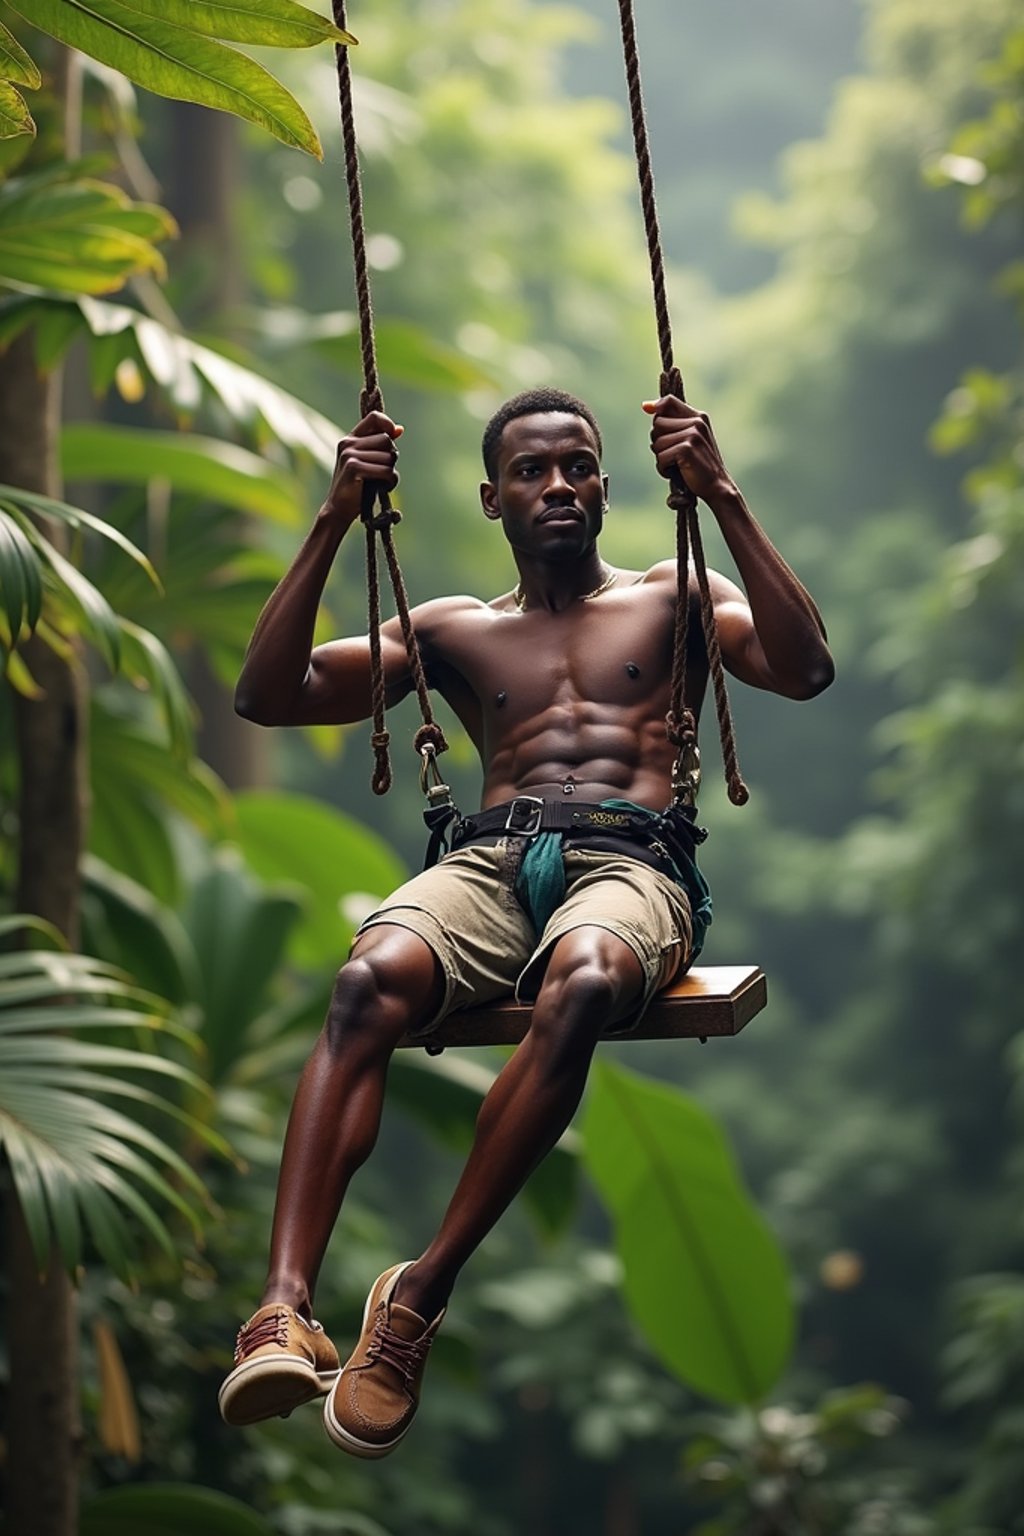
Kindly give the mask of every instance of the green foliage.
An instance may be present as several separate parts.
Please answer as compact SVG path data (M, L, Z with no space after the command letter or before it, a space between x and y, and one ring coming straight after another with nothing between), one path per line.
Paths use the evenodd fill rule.
M170 483L176 494L191 494L235 511L249 513L292 528L299 520L301 487L295 477L267 459L229 442L189 434L129 429L105 422L68 424L61 434L62 469L67 478L77 481L97 481L112 484L148 484L155 480Z
M305 797L253 790L236 797L237 837L248 865L266 882L297 882L307 893L302 924L297 930L288 954L297 965L337 967L363 917L407 877L405 869L382 839L347 815Z
M142 1530L149 1536L179 1536L186 1529L194 1536L274 1536L274 1527L238 1500L216 1490L177 1483L152 1483L142 1486L126 1486L107 1490L88 1499L82 1509L79 1530L80 1536L138 1536Z
M261 64L217 39L288 48L304 48L327 41L356 41L317 14L289 0L247 0L231 6L199 0L174 0L168 5L139 0L130 5L118 0L92 0L88 6L73 0L10 0L12 10L18 11L39 30L117 70L152 92L230 112L265 129L283 142L322 158L318 137L299 103ZM25 61L8 46L0 57L0 71L27 84ZM21 131L32 132L30 122Z
M656 1353L687 1384L724 1402L753 1404L764 1396L778 1379L791 1349L793 1322L788 1275L779 1247L745 1194L721 1130L704 1109L675 1090L603 1062L596 1065L584 1132L585 1162L614 1218L616 1243L624 1265L626 1300Z
M83 1262L85 1233L115 1274L130 1275L136 1261L132 1227L143 1229L173 1260L178 1250L157 1205L168 1207L186 1219L198 1236L205 1193L201 1180L173 1147L147 1127L152 1111L170 1117L208 1145L225 1150L223 1143L171 1097L175 1084L196 1097L205 1087L193 1069L141 1042L167 1037L184 1045L194 1057L200 1045L194 1034L174 1019L166 1002L137 988L126 974L86 956L35 950L0 954L0 1140L40 1266L46 1268L52 1244L71 1273ZM32 924L24 918L7 918L0 925L4 934ZM126 1034L137 1042L130 1047L106 1042Z
M700 1419L696 1437L686 1446L686 1478L702 1499L720 1505L718 1514L696 1527L695 1536L837 1536L928 1536L937 1528L916 1506L908 1493L906 1473L878 1470L878 1446L899 1428L907 1406L872 1384L829 1392L809 1414L778 1405L730 1419Z
M72 293L101 294L119 289L129 275L148 272L162 277L166 271L164 259L154 244L176 234L176 225L165 209L131 200L119 187L83 175L64 165L23 176L0 186L0 283L15 286L28 285Z
M154 381L182 419L191 419L207 393L238 427L268 431L288 448L305 450L324 468L332 470L339 432L332 422L257 372L136 310L83 296L78 301L37 298L10 301L0 309L0 349L28 328L51 322L56 343L47 354L54 364L76 334L89 333L101 343L91 349L90 369L92 385L100 394L109 388L120 365L128 364Z

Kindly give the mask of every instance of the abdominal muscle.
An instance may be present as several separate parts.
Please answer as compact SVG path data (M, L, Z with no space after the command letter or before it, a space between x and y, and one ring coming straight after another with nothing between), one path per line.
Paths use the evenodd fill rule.
M666 737L663 719L636 721L634 710L628 710L622 720L604 718L600 726L572 732L544 728L544 722L536 722L540 728L513 730L495 745L485 776L482 803L484 808L524 795L552 798L572 797L591 802L612 798L628 799L652 809L663 809L671 796L671 770L674 752Z

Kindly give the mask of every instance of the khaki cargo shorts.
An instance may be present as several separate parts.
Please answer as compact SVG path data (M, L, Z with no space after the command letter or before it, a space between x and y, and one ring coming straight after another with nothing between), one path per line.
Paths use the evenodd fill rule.
M687 893L661 872L630 857L576 849L565 850L566 896L539 936L513 892L522 839L503 839L494 846L474 844L456 851L396 890L360 927L355 940L375 926L389 923L409 929L425 941L441 964L445 982L443 1005L420 1033L425 1033L451 1012L514 994L521 1003L535 1001L552 949L559 939L576 928L594 925L624 940L636 956L644 975L644 991L636 1009L616 1026L616 1033L635 1027L653 996L689 964L692 941L691 911Z

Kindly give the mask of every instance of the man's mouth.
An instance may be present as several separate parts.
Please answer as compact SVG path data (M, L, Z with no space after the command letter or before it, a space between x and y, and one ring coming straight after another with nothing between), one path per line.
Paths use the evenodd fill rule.
M557 506L545 510L538 518L538 523L545 523L553 521L584 521L584 512L577 506Z

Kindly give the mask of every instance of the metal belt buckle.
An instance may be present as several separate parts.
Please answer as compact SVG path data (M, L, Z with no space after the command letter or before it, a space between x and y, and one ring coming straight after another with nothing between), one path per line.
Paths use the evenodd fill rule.
M510 804L507 818L503 830L516 835L529 836L535 835L540 832L544 806L544 798L531 796L517 796Z

